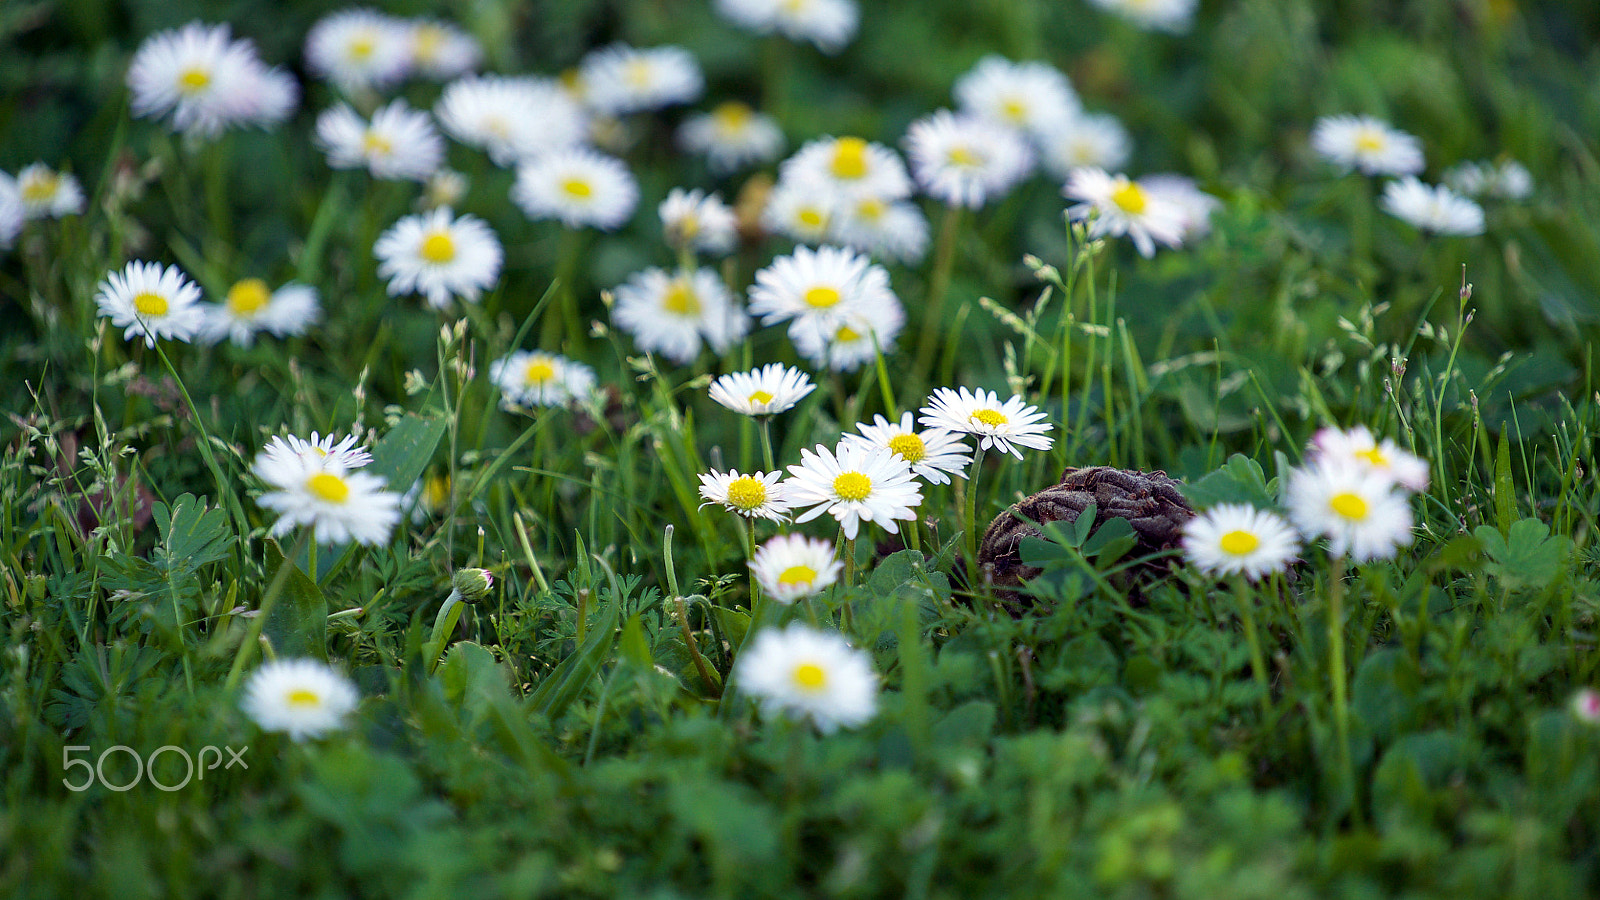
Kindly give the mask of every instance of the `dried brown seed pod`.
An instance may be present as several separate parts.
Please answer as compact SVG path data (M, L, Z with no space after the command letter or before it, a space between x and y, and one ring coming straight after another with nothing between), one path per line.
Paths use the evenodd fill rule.
M1039 574L1040 569L1022 563L1019 546L1025 537L1044 537L1041 531L1028 522L1073 524L1092 503L1096 508L1094 528L1098 529L1111 518L1127 519L1138 541L1131 555L1144 556L1180 547L1183 525L1195 514L1179 489L1179 484L1161 471L1147 472L1096 466L1065 469L1060 482L1025 498L995 518L986 531L978 552L981 576L994 587L995 595L1016 616L1032 608L1032 598L1014 588ZM1166 574L1171 558L1162 558L1125 572L1125 582L1135 591L1139 582Z

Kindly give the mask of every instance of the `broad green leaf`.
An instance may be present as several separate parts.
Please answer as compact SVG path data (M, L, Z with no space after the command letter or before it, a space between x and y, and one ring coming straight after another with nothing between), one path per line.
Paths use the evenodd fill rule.
M373 461L364 471L386 478L390 490L400 492L407 490L421 475L426 468L447 428L447 420L441 416L423 416L410 412L396 424L372 449Z
M1362 663L1352 686L1352 707L1379 741L1387 743L1400 734L1415 727L1423 714L1418 700L1421 689L1421 676L1412 660L1402 650L1387 648L1372 652Z
M1183 493L1195 509L1203 509L1222 503L1241 503L1263 508L1271 508L1276 501L1262 468L1256 461L1241 454L1234 454L1217 470L1192 483L1179 486Z
M1499 438L1496 454L1493 495L1495 505L1497 526L1502 535L1509 535L1514 511L1514 483L1511 469L1509 443L1506 435L1503 431Z
M1538 519L1524 518L1511 525L1505 538L1496 528L1487 525L1479 526L1473 533L1488 560L1483 569L1510 589L1543 587L1555 581L1565 569L1572 547L1572 540L1565 536L1551 536L1548 526Z
M713 611L724 637L732 646L737 647L742 645L749 630L751 622L749 614L741 610L719 607L713 607Z
M286 560L281 548L275 540L269 538L266 543L267 574L265 583L271 584L283 566L291 567L279 594L269 611L262 632L270 640L275 653L280 657L310 657L327 660L327 603L318 586L299 568Z
M649 642L646 636L638 612L628 618L622 629L620 648L624 658L635 665L647 670L654 668L654 661Z
M190 494L185 493L174 500L171 506L159 502L154 505L153 517L160 534L161 542L156 552L157 560L172 568L192 571L206 564L228 557L234 538L228 530L226 513L222 509L210 508Z
M544 679L531 697L531 702L534 709L554 721L581 695L608 659L617 637L618 603L610 603L588 630L588 638L578 651L561 662Z

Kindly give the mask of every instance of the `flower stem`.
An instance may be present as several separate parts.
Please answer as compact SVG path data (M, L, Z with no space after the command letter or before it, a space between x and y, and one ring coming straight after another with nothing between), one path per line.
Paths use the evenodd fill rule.
M961 210L958 206L946 207L940 226L923 311L923 326L919 341L914 371L922 377L925 383L931 383L934 376L932 367L940 329L942 325L944 300L948 290L953 267Z
M770 435L770 424L771 416L758 416L765 467L764 471L769 473L775 471L775 464Z
M967 479L963 525L969 576L969 589L976 591L978 580L978 565L976 527L977 479L981 471L984 449L980 446L974 452L973 462L970 468L971 476Z
M1329 643L1329 665L1332 688L1336 739L1342 791L1349 792L1349 802L1354 809L1354 770L1350 747L1349 716L1344 651L1344 582L1346 567L1345 557L1339 556L1332 568L1333 581L1330 588L1328 604L1327 635Z
M1254 677L1261 691L1261 704L1264 723L1270 716L1270 686L1263 657L1254 616L1254 605L1247 580L1241 576L1236 579L1236 596L1241 622L1249 648L1251 665Z

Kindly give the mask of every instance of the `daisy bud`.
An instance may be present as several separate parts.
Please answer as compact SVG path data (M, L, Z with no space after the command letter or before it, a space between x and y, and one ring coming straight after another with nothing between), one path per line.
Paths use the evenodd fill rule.
M464 602L474 603L486 597L492 588L494 581L492 573L482 568L463 568L455 571L452 577L452 587Z

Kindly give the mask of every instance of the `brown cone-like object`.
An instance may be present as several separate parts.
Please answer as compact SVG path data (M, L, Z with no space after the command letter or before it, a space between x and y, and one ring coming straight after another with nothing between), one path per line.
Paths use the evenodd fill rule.
M978 552L981 577L993 585L996 597L1016 616L1032 609L1033 597L1014 589L1042 571L1021 562L1020 545L1025 536L1044 537L1040 530L1017 518L1017 514L1031 521L1072 524L1090 504L1096 505L1096 530L1112 517L1127 518L1139 542L1130 555L1143 556L1180 547L1183 526L1195 514L1179 490L1179 484L1161 471L1147 472L1097 466L1066 469L1059 483L1025 498L990 522ZM1137 599L1137 584L1167 574L1172 557L1164 557L1125 571L1122 581Z

